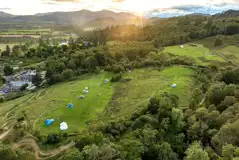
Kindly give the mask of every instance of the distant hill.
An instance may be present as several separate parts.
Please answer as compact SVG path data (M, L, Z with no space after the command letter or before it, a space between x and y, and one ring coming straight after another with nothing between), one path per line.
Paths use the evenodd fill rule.
M8 18L13 17L13 15L0 11L0 18Z
M213 16L225 18L234 17L239 17L239 10L230 10L217 14L216 14Z
M67 12L62 12L42 13L34 15L16 16L9 16L5 13L4 12L0 13L0 18L1 18L1 15L5 15L3 20L2 18L1 21L4 21L10 22L29 23L43 23L64 24L80 25L79 26L89 23L95 27L94 22L95 24L102 23L108 23L112 25L122 21L134 22L134 20L138 17L134 15L129 13L122 12L118 13L111 11L105 10L94 12L87 10L79 10L81 11Z

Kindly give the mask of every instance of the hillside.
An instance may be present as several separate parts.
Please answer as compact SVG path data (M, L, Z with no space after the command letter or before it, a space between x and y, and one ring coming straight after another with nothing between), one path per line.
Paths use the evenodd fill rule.
M67 12L56 12L40 14L33 15L19 16L7 16L3 17L6 19L2 19L2 21L9 22L15 22L22 23L26 22L31 23L46 23L63 24L82 25L94 20L101 19L107 19L111 18L115 20L115 21L128 20L136 19L137 17L129 13L126 13L122 12L118 13L106 10L105 10L94 12L87 10L79 10L81 11ZM6 15L4 14L2 13L2 15Z

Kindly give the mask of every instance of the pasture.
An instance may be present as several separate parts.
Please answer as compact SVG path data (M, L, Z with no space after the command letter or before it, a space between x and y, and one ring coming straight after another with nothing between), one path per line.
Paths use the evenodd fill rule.
M186 56L194 58L198 64L202 65L206 65L212 61L217 61L222 62L225 60L216 54L213 54L210 50L202 45L198 44L187 44L182 46L184 47L182 49L179 45L175 46L166 47L164 50L164 52L170 53L181 56Z

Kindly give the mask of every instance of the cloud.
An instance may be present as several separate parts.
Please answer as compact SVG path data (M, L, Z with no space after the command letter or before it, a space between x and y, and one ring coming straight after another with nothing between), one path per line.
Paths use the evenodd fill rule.
M127 0L112 0L112 2L117 2L118 3L126 1Z
M183 5L173 6L169 8L163 9L156 9L146 12L145 15L147 17L168 17L179 16L196 13L207 14L213 15L219 13L232 9L235 10L239 10L239 5L239 1L233 1L233 0L229 3L222 1L220 2L222 3L209 3L202 5ZM214 0L210 0L210 2L219 2L215 0ZM235 3L238 4L238 5L235 5Z

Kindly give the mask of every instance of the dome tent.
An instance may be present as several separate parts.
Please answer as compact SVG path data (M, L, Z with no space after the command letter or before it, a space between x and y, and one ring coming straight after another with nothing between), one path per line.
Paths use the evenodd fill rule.
M171 84L173 85L170 87L175 88L177 87L177 84Z
M84 94L86 94L90 92L87 90L83 90Z
M78 98L83 99L86 97L84 95L79 95L81 96Z
M53 119L46 119L45 122L46 126L48 126L52 125L55 120Z
M85 86L85 90L88 90L90 88L86 87Z
M67 130L68 128L68 126L66 122L62 122L61 124L60 122L60 130Z
M105 84L109 82L109 79L105 79L104 82Z
M68 108L73 108L74 105L71 103L69 103L68 106Z

